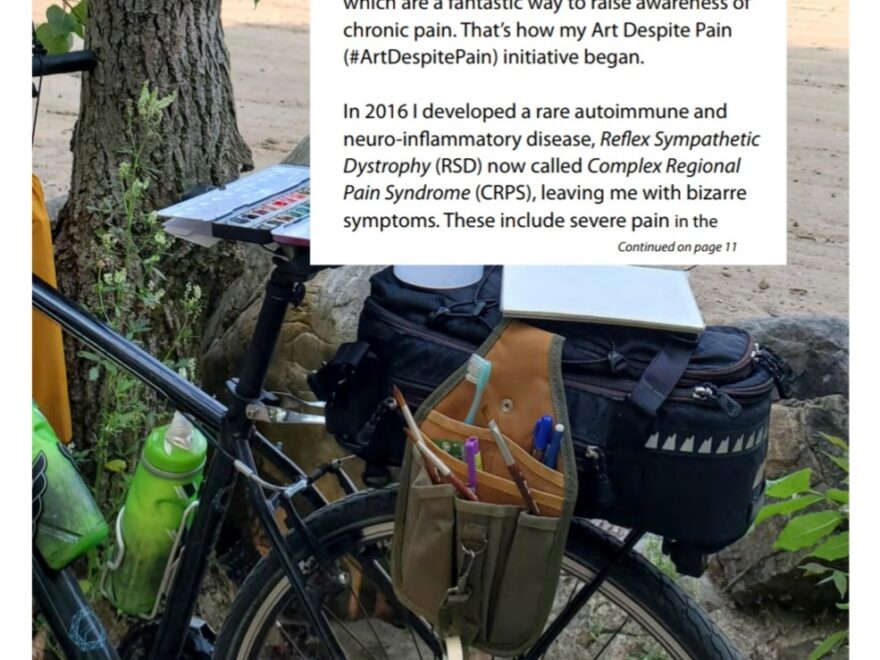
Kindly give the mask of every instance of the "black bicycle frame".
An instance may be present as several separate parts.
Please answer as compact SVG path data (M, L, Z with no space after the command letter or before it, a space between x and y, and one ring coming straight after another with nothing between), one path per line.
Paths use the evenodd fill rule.
M163 660L180 656L208 559L215 546L239 470L256 472L252 454L254 450L293 483L305 486L299 493L316 509L328 503L311 483L327 472L335 473L345 493L351 493L355 486L336 462L310 477L256 430L247 413L248 407L260 403L262 389L288 305L301 303L305 283L314 273L307 249L277 255L256 327L228 408L82 309L34 275L32 287L33 307L60 324L65 331L163 395L175 408L189 417L210 439L214 449L201 490L200 499L161 618L149 659ZM76 659L105 660L119 658L100 622L83 595L71 570L53 571L35 554L33 558L34 597L67 656ZM248 478L247 491L251 503L276 553L318 636L330 657L345 660L337 639L316 605L306 595L303 573L291 557L273 515L277 506L282 506L296 531L304 535L319 563L325 552L311 536L304 522L287 499L267 499L260 485ZM563 628L596 591L619 560L631 551L642 532L633 530L621 548L564 609L524 658L539 658ZM91 70L97 63L91 50L53 57L34 53L33 76ZM390 580L377 558L369 558L365 569L392 599ZM406 613L415 630L437 656L441 649L423 620Z
M305 281L315 273L309 265L308 250L277 256L256 327L228 408L187 381L35 276L32 285L33 307L60 324L65 331L154 389L205 432L215 448L200 493L200 502L190 528L173 583L168 593L150 658L159 660L180 656L207 562L216 542L239 471L256 471L251 450L261 454L295 484L303 485L302 493L316 508L327 504L305 473L257 431L247 414L248 406L259 404L263 386L288 305L301 303ZM326 619L309 600L302 571L291 558L273 514L275 506L256 483L248 479L247 491L252 505L297 595L303 602L313 628L331 657L344 658L340 645ZM54 577L46 567L35 562L35 573L44 587L34 594L43 608L53 610L54 621L70 632L73 619L89 618L90 625L97 621L78 589L70 589L77 581ZM65 651L73 658L118 657L106 638L97 631L86 646L66 645ZM299 516L290 506L287 513Z

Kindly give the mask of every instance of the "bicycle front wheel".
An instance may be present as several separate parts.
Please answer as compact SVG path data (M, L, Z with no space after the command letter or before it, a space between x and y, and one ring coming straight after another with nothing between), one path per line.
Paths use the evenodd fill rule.
M395 660L438 657L441 648L428 624L405 610L394 598L388 577L396 488L361 492L316 511L306 522L346 580L327 580L298 534L287 538L290 553L308 575L310 596L327 618L348 658ZM630 553L617 564L606 581L557 637L543 657L578 660L589 658L661 660L730 660L743 658L723 633L683 590L637 553ZM214 657L223 660L264 660L326 657L310 628L306 614L273 552L259 561L237 595L217 643ZM588 524L575 521L571 528L551 621L586 583L611 560L621 545L615 538ZM475 653L470 658L488 657Z

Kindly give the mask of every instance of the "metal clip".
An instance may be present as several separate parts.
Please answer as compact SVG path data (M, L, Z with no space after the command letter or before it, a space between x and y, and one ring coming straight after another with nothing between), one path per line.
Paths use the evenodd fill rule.
M289 408L310 409L316 412L320 412L326 408L326 402L322 401L308 401L286 391L272 391L271 393L280 399L280 407Z
M468 548L459 540L459 544L463 553L463 558L457 582L455 586L447 590L446 597L446 601L452 603L462 603L467 601L471 595L471 590L467 583L477 557L485 551L487 543L484 539L481 549L475 550Z
M275 406L271 406L260 403L258 404L251 404L246 407L246 415L248 419L255 421L276 424L311 425L321 426L325 425L325 417L322 415L314 415L291 410Z

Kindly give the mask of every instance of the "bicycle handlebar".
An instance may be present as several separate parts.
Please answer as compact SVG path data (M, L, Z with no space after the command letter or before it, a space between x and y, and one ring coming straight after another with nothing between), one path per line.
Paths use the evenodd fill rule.
M58 55L32 55L32 76L34 77L93 70L98 62L92 50L82 50Z

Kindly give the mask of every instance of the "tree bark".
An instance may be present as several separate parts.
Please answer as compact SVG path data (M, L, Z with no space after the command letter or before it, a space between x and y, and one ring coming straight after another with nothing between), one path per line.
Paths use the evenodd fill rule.
M176 93L176 100L166 109L161 126L162 140L150 159L157 176L147 192L149 207L159 208L177 200L183 192L197 185L226 183L253 167L251 153L238 130L230 73L230 62L220 19L220 0L90 0L86 30L86 47L96 51L98 67L82 77L80 110L71 145L74 159L69 198L60 216L60 228L55 245L60 287L65 293L93 311L98 310L96 289L97 265L103 248L96 236L109 222L95 207L111 193L118 166L127 156L121 151L126 142L127 104L136 102L145 80L163 96ZM227 284L242 271L240 256L233 247L197 248L178 241L162 265L172 293L175 284L199 283L209 312ZM85 378L89 365L75 356L78 347L70 343L67 353L75 439L88 446L88 425L99 409L98 389ZM150 328L150 345L172 342L172 327L159 325Z

